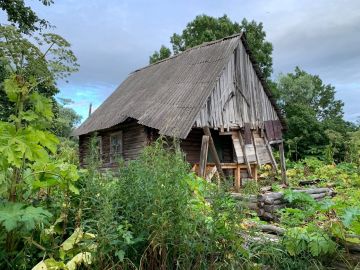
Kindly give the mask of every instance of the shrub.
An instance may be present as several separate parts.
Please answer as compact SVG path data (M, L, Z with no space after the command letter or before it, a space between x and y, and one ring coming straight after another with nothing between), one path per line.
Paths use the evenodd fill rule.
M241 214L234 200L224 192L218 189L216 185L211 184L189 172L189 166L184 160L183 155L176 146L167 145L161 140L153 145L146 148L140 158L125 165L121 162L120 169L114 174L101 174L88 171L82 179L83 187L80 192L79 204L82 209L82 223L86 230L96 235L97 252L94 258L99 269L107 269L117 265L125 268L134 265L143 269L203 269L212 268L216 269L241 268L247 253L242 246L243 241L239 235Z

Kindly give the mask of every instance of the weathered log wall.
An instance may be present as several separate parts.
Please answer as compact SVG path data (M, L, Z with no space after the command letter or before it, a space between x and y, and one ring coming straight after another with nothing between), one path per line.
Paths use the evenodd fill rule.
M135 120L131 120L115 126L109 129L97 132L97 135L101 141L100 146L101 163L103 168L110 168L116 166L116 162L110 163L110 138L111 134L122 130L122 158L126 161L136 159L140 154L143 149L148 142L147 134L145 130L145 127L139 124ZM80 163L82 166L86 165L86 157L88 153L89 149L89 144L91 135L83 135L79 137L79 153Z

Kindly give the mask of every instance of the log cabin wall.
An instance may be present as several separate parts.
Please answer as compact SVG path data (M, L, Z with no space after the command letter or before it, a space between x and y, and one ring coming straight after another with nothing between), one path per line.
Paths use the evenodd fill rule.
M186 160L189 164L199 163L200 159L201 145L202 137L204 134L202 128L193 128L190 132L186 139L180 140L180 149L184 152ZM234 162L233 146L231 136L220 136L219 131L211 130L212 136L219 155L220 161L226 163L230 162ZM149 143L155 141L159 136L158 132L153 129L147 129L148 133Z
M100 144L101 148L100 151L102 167L106 168L117 167L117 162L110 163L110 138L111 134L122 131L122 158L126 161L133 160L137 158L140 154L143 149L148 143L147 133L145 127L139 124L134 120L130 120L106 130L98 131L97 134L101 140ZM89 144L91 136L87 134L79 136L79 152L80 162L81 166L86 166L86 157L88 153L89 149Z

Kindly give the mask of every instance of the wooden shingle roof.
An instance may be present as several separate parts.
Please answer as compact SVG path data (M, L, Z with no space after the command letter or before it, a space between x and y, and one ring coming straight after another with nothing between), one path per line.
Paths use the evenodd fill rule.
M192 127L197 115L209 96L224 67L237 46L242 39L240 34L200 45L169 58L135 71L124 81L84 123L74 131L73 135L81 135L112 127L130 118L137 119L138 123L159 130L160 134L182 138L186 138Z

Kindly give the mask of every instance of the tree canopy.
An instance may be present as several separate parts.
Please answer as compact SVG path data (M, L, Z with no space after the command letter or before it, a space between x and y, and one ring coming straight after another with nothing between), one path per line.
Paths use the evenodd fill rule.
M39 18L35 12L28 6L27 7L24 0L0 0L0 8L7 14L7 18L9 22L13 24L18 26L18 28L21 32L28 33L38 30L43 27L46 27L50 24L46 20ZM53 0L39 0L42 4L47 6L53 3Z
M227 16L227 15L217 18L205 15L198 15L193 21L189 22L181 34L174 33L170 39L172 46L173 54L177 54L189 48L202 44L202 43L217 40L238 33L242 31L246 34L249 46L265 78L270 78L272 71L272 52L273 48L271 43L266 40L266 34L263 28L263 24L252 21L250 22L244 18L240 23L231 21ZM157 50L150 58L150 64L170 57L170 49L162 46L159 52Z
M345 143L349 140L347 132L355 130L355 125L345 121L343 118L343 102L335 98L335 87L329 84L324 84L318 75L312 75L297 67L296 67L293 73L289 73L285 75L281 75L277 84L277 88L278 102L286 117L288 124L288 130L285 136L289 147L289 153L294 158L302 158L308 155L325 155L325 151L333 151L330 156L340 159L343 158Z
M2 82L13 74L20 76L26 80L32 80L36 81L35 87L38 92L46 97L51 98L59 91L56 85L57 79L63 79L67 77L78 69L77 59L70 49L70 45L65 39L58 35L51 33L41 33L32 36L36 42L32 42L14 26L0 26L0 79ZM4 121L13 113L14 108L5 96L1 96L0 101L0 119ZM0 90L5 86L1 83Z
M171 50L163 45L162 45L159 51L155 51L151 57L150 55L150 61L149 59L150 64L152 64L167 58L171 56Z

